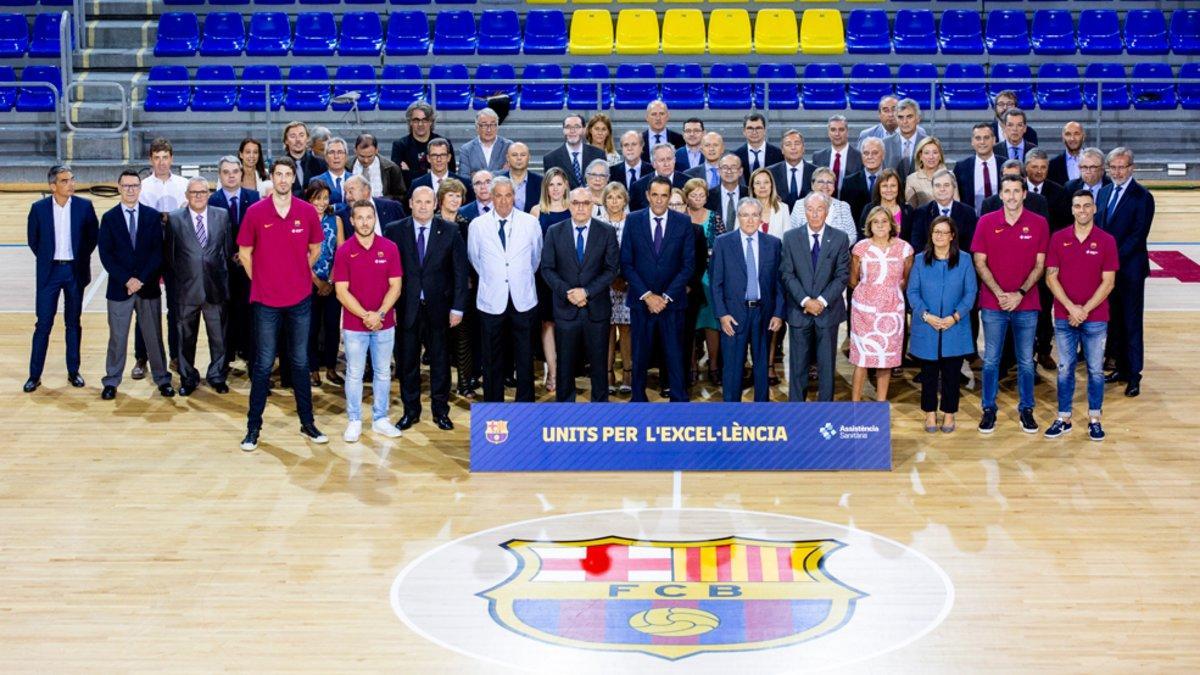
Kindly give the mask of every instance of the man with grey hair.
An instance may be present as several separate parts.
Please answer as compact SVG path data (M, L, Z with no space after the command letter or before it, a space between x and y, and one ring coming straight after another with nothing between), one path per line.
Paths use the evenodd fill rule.
M489 108L483 108L476 114L475 125L477 136L466 142L460 149L458 158L462 173L472 176L479 170L488 170L494 174L507 168L507 150L512 141L499 135L499 117L495 111Z
M1034 146L1025 155L1025 172L1029 193L1043 196L1046 200L1049 212L1048 220L1052 233L1073 224L1070 198L1065 194L1063 186L1048 178L1050 160L1045 150Z
M1026 120L1026 113L1018 107L1011 107L1003 114L1001 131L1003 140L999 145L1000 153L1011 159L1023 161L1027 151L1037 146L1024 135L1028 128Z
M805 148L805 140L803 135L798 129L788 129L782 134L780 147L783 160L769 166L768 170L772 173L778 194L788 205L789 209L793 208L797 200L801 199L811 191L812 175L817 166L804 160Z
M916 146L928 135L919 127L921 116L920 105L912 98L905 98L897 103L895 115L897 126L895 132L884 139L885 146L885 166L898 172L902 180L914 171Z
M373 194L401 202L406 198L407 188L400 167L384 157L378 156L378 142L373 134L363 133L356 138L354 148L355 156L349 167L351 173L362 176L368 180Z
M899 99L893 95L885 95L880 100L877 110L879 122L862 130L858 137L858 147L861 151L863 141L869 138L877 138L881 140L894 132L896 127L895 116L895 108Z
M997 139L1004 138L1005 115L1010 110L1018 108L1018 96L1015 90L1006 89L997 93L994 98L993 108L995 117L992 126ZM1031 127L1025 126L1021 136L1030 147L1038 146L1038 133Z
M844 179L848 176L862 170L862 159L860 151L849 143L847 119L844 115L836 114L828 117L827 128L827 134L830 144L829 148L820 150L814 153L813 162L817 167L827 167L832 170L835 175L836 183L833 198L839 198Z
M414 188L414 180L422 176L431 170L430 162L427 157L429 142L434 139L444 139L436 131L436 113L432 106L423 101L415 101L409 105L406 111L406 119L410 133L391 144L391 161L400 167L406 185ZM453 154L453 148L447 140L448 170L452 173L457 173L457 166ZM447 169L443 168L438 174L444 174Z
M610 169L610 181L622 183L629 191L639 179L648 174L653 170L649 162L648 152L643 159L644 142L640 133L634 130L628 130L621 135L619 141L620 150L623 160L614 165Z
M332 136L331 132L327 127L321 126L315 126L310 130L309 139L310 147L314 155L320 157L324 155L327 142Z
M333 137L326 142L324 157L328 169L323 173L314 177L310 180L320 179L327 185L330 191L330 203L335 205L344 202L343 192L344 182L351 174L345 169L349 158L348 145L345 140L339 137Z
M674 188L682 188L688 179L687 175L675 169L675 158L676 148L668 143L662 143L652 148L651 154L653 173L645 175L636 182L630 190L631 203L629 207L631 211L645 208L647 204L645 195L650 182L655 176L660 176L669 180Z
M339 245L354 236L354 226L352 220L352 215L349 205L353 202L363 200L371 201L375 209L377 234L382 234L383 228L389 224L401 220L406 214L402 204L398 201L375 195L370 184L364 176L356 175L348 177L344 184L344 201L336 206L334 212L342 220L342 227L339 233Z
M1112 180L1105 171L1105 157L1103 152L1095 147L1087 147L1080 150L1078 165L1080 177L1070 181L1063 187L1066 193L1072 195L1080 189L1088 189L1093 195L1098 197L1099 192L1103 187L1111 184Z
M485 170L479 170L471 177L469 189L473 192L474 200L459 208L459 214L468 221L473 221L476 217L490 213L494 207L492 200L492 187L494 183L494 178L492 172ZM515 183L514 188L514 208L515 206ZM505 178L511 182L511 178Z
M227 364L239 357L249 364L253 348L251 337L252 333L249 298L250 281L241 266L240 260L235 254L232 258L228 276L230 297L224 318L225 331L225 355ZM212 193L208 200L209 206L225 209L228 213L231 237L235 242L242 222L248 209L262 198L259 192L241 187L243 166L236 155L225 155L218 162L218 174L220 188Z
M877 137L868 137L860 143L860 153L862 158L863 166L861 171L848 175L844 178L838 198L847 203L852 214L860 214L864 206L871 201L874 185L883 169L885 162L884 141Z

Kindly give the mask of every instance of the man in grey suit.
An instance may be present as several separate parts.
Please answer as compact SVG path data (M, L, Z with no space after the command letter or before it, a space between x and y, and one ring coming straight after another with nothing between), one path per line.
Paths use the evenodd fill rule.
M818 401L832 401L834 385L834 364L839 324L847 318L843 296L849 277L849 240L845 234L826 225L831 199L822 192L813 191L803 201L808 227L792 229L783 236L783 257L780 268L787 307L787 321L791 328L789 332L789 401L804 401L807 392L811 350L815 346L818 375Z
M829 167L835 174L835 184L834 197L838 199L845 177L861 171L863 167L861 152L849 143L847 118L839 113L828 118L827 134L830 142L830 147L816 152L813 157L813 164L819 167Z
M898 172L902 181L913 171L915 150L919 142L927 136L919 127L921 116L919 104L914 100L905 98L897 104L895 116L897 124L896 132L884 138L885 166Z
M181 377L180 396L189 396L199 385L199 374L194 365L200 317L203 316L209 345L210 361L206 375L207 382L218 393L227 393L224 336L225 304L229 301L228 265L235 251L227 210L207 204L210 192L207 178L195 177L189 180L186 193L187 206L170 213L164 233L165 265L173 273L177 290L180 338L179 366Z
M477 137L466 142L459 150L458 161L461 173L470 177L480 170L488 170L494 174L507 168L507 156L508 148L512 141L498 135L499 118L496 112L489 108L484 108L477 113L475 122Z

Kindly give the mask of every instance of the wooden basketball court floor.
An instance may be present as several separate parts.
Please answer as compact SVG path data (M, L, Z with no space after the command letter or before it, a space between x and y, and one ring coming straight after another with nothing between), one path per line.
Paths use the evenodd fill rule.
M509 672L428 641L399 620L389 605L389 586L402 568L430 549L465 535L519 521L577 512L682 507L788 514L870 531L923 553L943 568L955 587L954 605L942 623L918 641L854 667L858 672L1109 671L1126 668L1180 672L1200 669L1200 540L1195 523L1200 510L1200 406L1195 365L1200 354L1200 285L1162 277L1148 283L1147 368L1140 398L1128 399L1109 386L1104 408L1108 440L1092 444L1081 431L1054 441L1023 434L1015 427L1013 382L1002 386L1000 429L991 438L978 435L979 391L965 392L957 434L924 434L912 372L893 385L894 470L880 473L713 473L469 474L466 401L453 400L454 432L440 432L426 417L399 440L384 443L367 432L358 446L343 444L344 406L341 392L327 385L315 395L319 425L332 439L327 447L300 441L290 394L276 394L269 402L262 446L253 454L239 451L249 382L236 376L226 397L204 388L190 398L161 399L148 381L125 381L115 403L98 398L106 340L103 290L90 294L84 319L84 389L73 389L64 381L62 323L56 324L41 390L23 395L33 317L33 259L25 245L24 223L32 194L0 194L0 255L7 282L0 292L0 427L6 435L0 465L0 669L16 671L271 670L434 672ZM1194 272L1200 259L1200 192L1158 191L1153 249L1176 252ZM1053 375L1039 372L1036 415L1044 430L1055 412ZM587 664L598 653L563 648L556 673ZM842 362L837 397L847 400L849 368ZM1075 408L1084 409L1082 373ZM114 202L97 199L99 213Z

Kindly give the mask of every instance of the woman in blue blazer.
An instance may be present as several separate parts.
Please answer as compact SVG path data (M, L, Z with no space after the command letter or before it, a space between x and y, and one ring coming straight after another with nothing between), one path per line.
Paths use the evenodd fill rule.
M909 347L910 353L922 360L921 380L922 384L921 406L925 414L925 431L935 433L938 429L936 414L940 381L941 409L944 414L941 430L946 433L954 432L959 400L959 376L964 356L975 351L968 316L976 301L977 282L973 264L969 253L959 251L957 226L950 217L937 217L930 225L930 237L924 253L916 257L909 276L907 295L913 318Z

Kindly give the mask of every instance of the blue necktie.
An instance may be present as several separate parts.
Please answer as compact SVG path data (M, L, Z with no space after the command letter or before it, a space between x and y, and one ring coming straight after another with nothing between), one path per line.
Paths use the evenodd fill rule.
M235 229L240 223L240 215L238 205L238 198L236 196L230 200L230 208L229 210L231 223Z
M814 272L815 272L821 248L820 245L818 233L813 233L811 234L813 242L811 249L811 261Z
M584 249L585 243L583 234L587 226L583 226L581 227L576 227L577 232L576 249L577 259L579 263L582 263L584 256Z
M868 185L868 192L873 192L873 188L876 180L876 176L872 174L867 175Z
M789 194L797 198L799 194L797 175L798 168L793 166L790 170Z
M129 235L131 240L131 244L136 248L137 223L136 222L136 211L130 209L126 209Z
M582 184L582 177L581 166L579 160L579 152L572 152L572 164L574 175L576 180L576 184Z
M417 248L419 263L423 266L426 250L426 237L425 232L427 228L424 226L419 227L419 235L417 241ZM501 235L502 241L503 239L503 235Z
M708 180L710 188L716 187L719 183L719 177L717 168L710 167L708 170L709 175Z
M656 217L654 218L656 225L653 236L653 244L656 256L661 252L663 240L662 222L664 218L660 217Z
M1010 146L1010 158L1020 160L1022 159L1020 151L1017 146Z
M1117 206L1123 186L1116 186L1113 191L1108 204L1106 214L1106 221L1111 220Z
M749 301L757 301L760 297L760 291L757 277L758 277L757 265L753 247L753 237L746 237L745 254L745 259L747 275L745 299Z
M506 223L506 219L499 219L499 236L501 244L503 249L506 249L506 238L504 228Z

